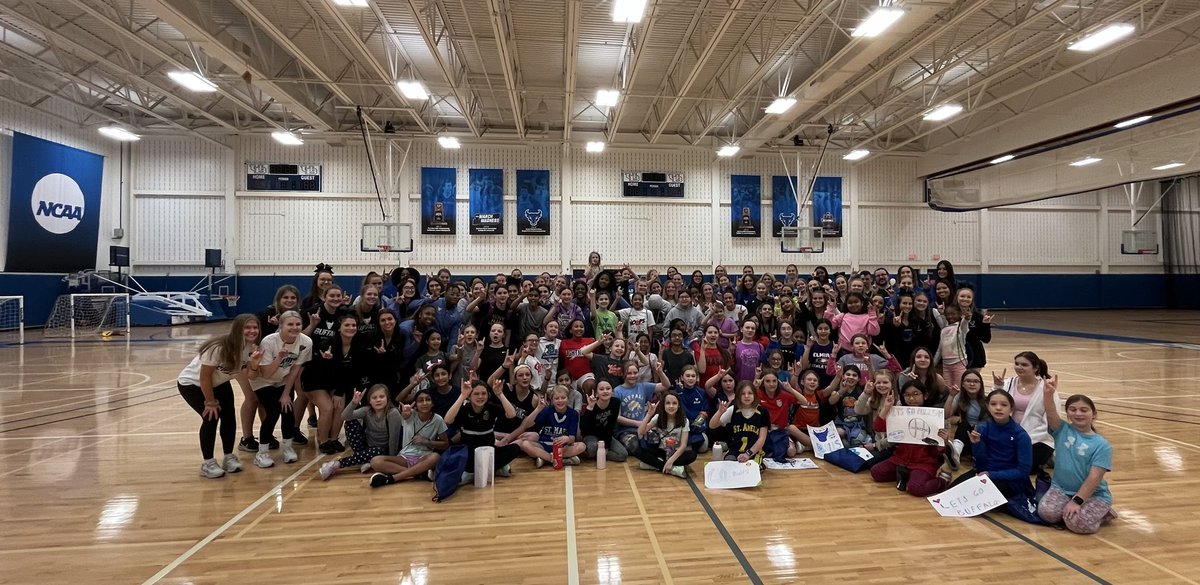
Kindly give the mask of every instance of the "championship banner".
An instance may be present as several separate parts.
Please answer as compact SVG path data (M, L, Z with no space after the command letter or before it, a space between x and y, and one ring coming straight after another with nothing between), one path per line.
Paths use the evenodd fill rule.
M804 197L798 177L774 176L772 180L772 233L774 237L782 237L782 231L784 227L798 226L797 195Z
M503 234L503 169L469 169L469 209L470 219L469 234L474 235L494 235Z
M761 233L761 180L760 176L731 175L731 209L732 237L759 237Z
M546 170L516 170L517 203L516 209L517 217L517 235L525 235L546 236L550 235L550 172Z
M812 194L813 226L820 226L824 237L841 237L843 233L842 212L842 177L818 177L815 181Z
M422 188L421 195L421 234L446 235L456 233L456 168L435 168L423 167L421 173Z
M103 157L99 155L20 133L14 131L12 142L12 165L7 254L5 270L11 272L64 273L95 268L101 201Z

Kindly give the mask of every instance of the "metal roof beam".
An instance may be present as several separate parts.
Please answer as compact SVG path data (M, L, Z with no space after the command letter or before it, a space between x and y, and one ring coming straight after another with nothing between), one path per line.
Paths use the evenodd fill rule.
M517 59L516 41L512 25L512 14L508 4L508 0L488 0L489 9L494 36L499 51L506 88L513 111L515 128L519 138L524 139L526 134L525 119L521 93L521 74Z
M479 100L476 93L467 81L465 61L461 57L455 43L451 40L447 40L448 61L442 54L432 29L423 22L421 11L416 4L416 0L408 0L407 2L419 31L432 58L439 68L455 99L469 129L477 137L482 135L481 120L476 120ZM387 20L376 3L371 3L371 7L390 41L398 45L400 41L394 36L395 30ZM448 26L439 7L434 8L444 26Z
M660 3L656 0L652 0L647 10L647 18L645 24L640 27L631 24L630 27L639 30L640 34L632 37L632 49L625 49L629 57L625 62L628 73L619 86L622 95L620 100L610 113L606 135L609 142L613 141L619 132L622 118L626 110L626 105L630 97L628 89L634 86L642 61L643 50L651 37ZM618 71L618 76L622 72Z
M563 139L569 142L571 135L572 113L575 89L578 46L582 14L582 0L567 0L564 51L564 101L563 114L564 118L563 129Z

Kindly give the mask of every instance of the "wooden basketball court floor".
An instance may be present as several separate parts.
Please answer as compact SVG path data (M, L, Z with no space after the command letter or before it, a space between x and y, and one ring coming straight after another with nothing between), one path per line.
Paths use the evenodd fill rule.
M886 485L821 464L817 471L767 472L759 489L717 492L704 490L700 458L688 482L616 463L601 471L588 464L559 472L518 461L513 477L481 491L467 486L445 503L433 504L431 483L415 482L372 490L357 472L323 482L315 475L323 458L307 447L298 463L261 471L243 454L244 472L217 480L198 479L197 417L178 396L173 380L202 338L225 325L136 330L130 339L42 342L34 331L25 347L0 346L0 583L434 583L771 583L851 581L857 583L1197 583L1200 560L1200 363L1200 313L1171 311L1003 313L988 353L997 372L1020 350L1035 349L1060 377L1062 393L1085 392L1098 400L1101 431L1115 447L1115 470L1108 476L1120 518L1092 537L1023 524L1005 515L970 519L940 519L924 500L902 495Z

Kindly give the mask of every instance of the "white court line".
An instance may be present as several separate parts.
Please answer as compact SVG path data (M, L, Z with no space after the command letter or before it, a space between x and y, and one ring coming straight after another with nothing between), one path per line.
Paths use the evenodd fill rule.
M281 493L282 488L308 470L315 464L326 458L322 455L313 459L290 476L279 483L220 527L198 542L157 573L145 581L142 585L152 585L157 583L182 564L254 510L271 497Z
M1178 445L1200 452L1200 446L1194 444L1172 439L1155 434L1133 429L1102 420L1097 419L1094 423L1116 428L1130 433L1142 436L1154 440L1172 443Z
M95 438L127 437L138 436L154 436L187 435L194 436L198 433L195 431L174 431L170 432L132 433L106 434L90 434L68 435L46 436L6 437L0 437L0 441L33 440L57 440L62 439Z
M576 536L575 513L574 507L572 466L567 466L566 471L566 491L567 555L568 585L579 585L579 569Z
M1148 406L1153 406L1171 410L1178 410L1196 412L1200 412L1200 409L1190 408L1178 406L1151 403L1134 401L1135 400L1125 400L1120 402L1116 402L1112 399L1100 398L1094 398L1092 399L1103 404L1113 402L1118 406L1122 404L1134 404ZM1164 410L1164 414L1169 414L1169 411Z
M1171 395L1141 395L1126 397L1105 398L1106 400L1121 401L1145 399L1174 398L1181 398L1200 397L1200 394L1173 394Z

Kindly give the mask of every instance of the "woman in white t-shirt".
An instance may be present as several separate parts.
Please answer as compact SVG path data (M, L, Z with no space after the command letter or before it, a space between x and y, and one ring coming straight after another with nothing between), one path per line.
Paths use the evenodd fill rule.
M299 459L292 447L292 441L296 432L292 401L295 388L305 364L312 359L313 341L301 332L302 322L300 314L295 311L288 311L279 316L279 331L263 339L256 356L251 359L248 367L251 386L265 410L259 433L259 448L254 460L255 465L261 468L268 468L275 464L269 453L269 445L276 423L281 420L282 436L281 454L285 463L293 463Z
M237 417L231 380L237 377L242 385L248 386L246 367L252 353L256 351L261 328L258 318L251 314L241 314L234 319L227 334L209 340L202 345L197 354L178 376L177 384L181 397L203 418L199 433L200 447L204 459L199 476L213 479L241 471L241 465L233 451L236 446ZM213 456L219 423L224 455L222 463L218 464Z

